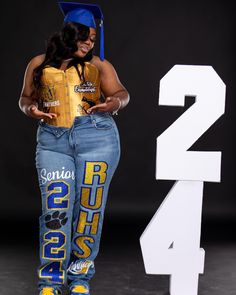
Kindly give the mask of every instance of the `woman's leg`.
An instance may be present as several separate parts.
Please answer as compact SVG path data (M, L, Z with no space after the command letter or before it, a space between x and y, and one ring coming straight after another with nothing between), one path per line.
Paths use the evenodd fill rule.
M75 170L74 159L70 153L70 148L68 145L68 132L63 132L66 130L56 127L44 127L40 126L38 133L38 142L36 156L36 163L42 199L42 214L39 219L40 225L40 259L41 263L38 269L39 283L39 291L49 287L60 291L61 287L66 281L66 270L70 256L71 236L71 228L73 209L75 194ZM50 292L46 294L55 294Z
M77 155L75 159L76 167L76 179L77 193L74 207L73 222L73 233L70 264L68 268L68 280L72 294L81 293L86 293L86 290L89 290L89 281L95 273L94 261L98 253L102 228L104 213L107 197L109 185L118 164L120 153L120 147L118 131L113 118L107 114L96 114L91 116L91 123L86 126L82 125L75 128L75 136L77 140Z

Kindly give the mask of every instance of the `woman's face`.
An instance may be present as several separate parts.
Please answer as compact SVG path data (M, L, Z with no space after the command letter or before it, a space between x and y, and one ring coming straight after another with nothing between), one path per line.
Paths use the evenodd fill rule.
M82 58L86 56L89 51L93 48L96 40L96 30L94 28L90 28L90 33L87 39L88 40L82 41L78 41L77 43L78 49L74 54L78 57Z

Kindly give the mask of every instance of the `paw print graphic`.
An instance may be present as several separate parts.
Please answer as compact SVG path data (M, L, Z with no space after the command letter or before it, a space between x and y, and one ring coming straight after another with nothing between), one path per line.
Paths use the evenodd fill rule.
M45 217L46 227L50 229L55 230L60 228L67 223L68 219L66 216L66 212L64 212L60 213L59 211L55 211L54 213L46 215Z

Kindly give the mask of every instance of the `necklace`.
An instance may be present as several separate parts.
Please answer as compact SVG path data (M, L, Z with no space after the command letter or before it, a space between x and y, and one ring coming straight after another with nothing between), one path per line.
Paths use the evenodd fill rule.
M63 62L67 62L72 60L74 58L70 58L68 59L64 59Z

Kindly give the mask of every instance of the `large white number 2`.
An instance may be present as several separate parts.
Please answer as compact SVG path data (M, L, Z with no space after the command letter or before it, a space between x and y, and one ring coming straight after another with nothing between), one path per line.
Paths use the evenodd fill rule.
M200 248L203 181L220 182L221 152L205 152L187 151L202 134L224 113L225 103L225 85L211 66L175 65L160 81L159 105L184 106L185 97L195 97L195 103L164 132L157 138L156 171L156 179L177 180L167 196L141 236L140 240L146 274L171 274L170 289L170 295L198 295L198 281L199 273L203 273L204 267L204 250Z

